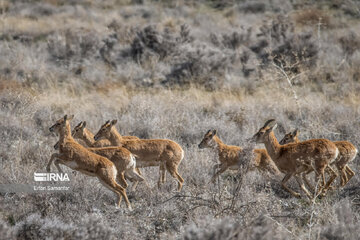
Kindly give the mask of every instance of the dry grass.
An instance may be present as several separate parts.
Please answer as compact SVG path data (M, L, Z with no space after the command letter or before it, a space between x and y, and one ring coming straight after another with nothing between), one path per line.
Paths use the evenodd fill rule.
M299 11L294 14L294 19L296 23L302 26L316 26L317 24L321 24L327 26L325 27L330 27L331 23L329 15L324 11L317 9L306 9Z
M232 0L220 5L218 1L190 2L186 1L131 4L127 1L50 1L9 1L1 15L0 60L0 183L33 183L33 173L44 171L57 138L48 131L49 126L63 114L75 114L72 126L86 119L88 128L95 132L103 122L109 119L118 119L117 129L124 135L135 135L142 138L169 138L179 143L185 149L185 158L179 166L179 171L186 181L182 193L175 193L176 183L168 173L167 181L161 189L157 189L158 168L149 168L142 170L151 188L140 183L136 192L127 191L135 211L114 208L114 196L96 180L63 167L71 179L69 193L0 193L0 238L15 239L262 239L357 239L359 234L360 177L356 174L345 188L332 191L326 198L320 199L313 205L292 197L279 186L281 178L252 172L242 175L229 171L223 174L215 185L208 184L216 158L216 153L209 150L199 150L197 146L207 129L216 129L224 143L247 147L246 139L253 135L268 118L276 118L279 126L275 133L278 138L291 129L300 128L302 139L325 138L333 140L347 140L360 147L360 99L358 95L360 88L358 65L360 57L354 32L360 25L359 20L338 9L329 13L324 6L293 4L280 0L277 5L245 2L236 6ZM346 19L347 24L339 30L335 23L331 29L320 28L320 39L313 21L320 14L331 16L331 22ZM296 12L315 9L311 15L300 15L308 26L299 26L286 13L296 8ZM357 157L351 166L358 174L360 166ZM296 183L291 181L291 187L298 190Z

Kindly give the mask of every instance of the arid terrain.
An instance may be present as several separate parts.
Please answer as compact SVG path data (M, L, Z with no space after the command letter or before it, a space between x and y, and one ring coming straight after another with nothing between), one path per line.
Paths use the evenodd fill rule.
M167 181L158 189L159 167L142 168L142 172L148 184L140 183L134 192L130 187L126 190L134 211L129 211L123 201L120 208L115 208L115 196L96 179L62 166L69 177L70 190L61 192L0 192L0 239L263 239L336 239L357 240L360 234L360 169L359 156L349 165L356 174L344 187L332 190L324 197L309 203L303 193L301 199L294 198L280 186L283 174L277 176L261 171L227 171L218 178L215 184L209 183L218 158L214 150L197 148L208 129L216 129L219 137L228 144L249 148L249 140L268 119L276 119L278 126L274 132L279 141L287 131L300 129L300 140L319 138L350 141L360 150L360 3L355 0L312 1L288 0L251 1L247 0L179 0L175 1L125 0L0 0L0 184L34 184L34 172L44 172L59 137L49 131L49 127L66 114L73 114L72 127L85 120L88 129L95 133L106 120L118 119L116 126L120 133L146 139L162 138L174 140L184 148L185 156L178 169L185 181L182 191L176 193L176 181L167 173ZM288 185L300 193L300 187L292 178ZM258 144L256 148L264 148L264 144ZM341 181L337 178L334 187ZM53 165L52 172L58 172Z

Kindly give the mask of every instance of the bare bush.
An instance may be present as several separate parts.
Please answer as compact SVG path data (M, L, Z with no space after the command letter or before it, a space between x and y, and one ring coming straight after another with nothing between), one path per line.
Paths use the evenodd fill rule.
M80 63L86 58L92 58L96 54L100 44L98 36L94 33L79 32L69 29L62 33L56 33L48 38L48 50L54 62L62 64L66 66L70 64L71 62Z
M354 223L353 219L353 214L349 202L345 200L337 204L335 211L336 215L334 221L325 226L321 231L320 235L322 239L330 240L335 239L357 239L359 234L358 225Z
M306 69L314 67L317 60L318 49L311 33L300 33L302 34L295 33L294 27L290 20L279 15L270 25L263 25L260 29L261 32L257 36L262 38L259 43L250 48L257 54L264 64L268 64L269 62L273 62L278 66L282 67L286 71L297 73L302 69ZM270 51L266 51L264 48L268 46L270 47ZM267 39L271 38L269 43Z
M189 86L192 84L205 86L206 89L213 90L221 87L224 81L225 73L231 62L235 60L236 56L235 55L229 56L222 54L221 52L198 48L194 51L190 51L186 53L183 53L184 62L176 64L172 67L171 73L166 76L166 80L162 83L168 86L176 85L181 86Z
M223 34L221 40L219 40L217 35L213 33L211 34L210 35L210 39L211 41L215 46L227 48L234 50L238 49L241 45L243 45L247 46L249 43L252 31L251 27L247 29L242 29L242 31L236 32L234 32L230 34Z
M181 44L192 41L189 29L186 25L181 25L179 35L177 36L169 32L169 30L165 28L163 32L159 32L154 26L149 26L138 32L131 45L131 53L133 58L136 62L141 63L147 60L142 58L148 54L156 54L160 60L164 60L167 57L171 57L171 55L178 54L178 49Z
M82 221L77 224L71 223L65 223L60 220L56 219L41 218L41 215L34 214L29 216L23 221L16 225L16 235L17 239L45 239L49 238L60 239L115 239L114 234L112 229L110 229L102 223L101 219L95 216L89 216L85 217Z
M331 21L330 23L330 18L326 13L325 11L322 11L318 9L304 9L306 10L302 10L296 13L294 17L296 23L302 25L306 25L315 26L320 23L321 24L327 26L325 27L330 27Z
M350 32L347 36L340 37L339 40L341 47L344 53L344 55L348 56L352 56L356 51L360 49L360 42L359 38L354 32Z
M0 236L4 239L13 239L15 237L14 234L13 230L12 228L8 226L8 224L1 219L0 220Z
M247 2L239 6L240 11L247 13L263 13L266 9L266 4L262 2L256 2L250 1L252 2Z
M259 240L282 239L287 239L292 236L281 228L275 229L273 223L268 219L264 216L258 216L252 223L245 228L242 227L242 224L238 223L236 219L225 219L219 222L207 227L203 229L200 229L194 226L187 229L186 233L184 235L185 240L212 239L216 240L225 239L240 239Z

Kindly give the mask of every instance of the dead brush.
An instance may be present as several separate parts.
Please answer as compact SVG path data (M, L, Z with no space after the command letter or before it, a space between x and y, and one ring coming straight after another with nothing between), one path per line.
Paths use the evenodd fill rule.
M296 12L293 17L296 23L297 24L301 26L316 26L320 20L322 24L328 27L331 25L330 17L326 12L319 9L311 8L309 9L303 9Z
M175 54L179 54L179 47L183 44L187 42L191 42L193 39L190 34L190 30L186 25L182 25L179 30L179 33L173 34L169 29L165 28L162 32L158 30L156 26L150 25L139 31L137 33L131 44L131 53L133 60L139 64L142 64L147 61L146 55L153 54L157 55L162 62L167 58L171 58Z
M292 21L284 16L280 15L274 18L270 24L265 23L260 27L260 31L257 35L259 38L258 42L249 48L258 55L257 56L264 66L269 66L269 64L274 63L278 66L284 68L287 72L298 73L302 70L310 69L315 66L318 55L318 48L312 33L308 32L299 33L295 32L295 27ZM264 49L269 46L269 49Z

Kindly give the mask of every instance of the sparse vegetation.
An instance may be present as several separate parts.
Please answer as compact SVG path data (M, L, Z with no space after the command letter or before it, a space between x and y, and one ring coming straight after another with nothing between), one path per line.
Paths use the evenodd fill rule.
M358 1L288 1L284 0L262 1L141 1L119 0L101 1L26 0L13 1L1 0L0 6L0 184L33 184L33 172L46 172L46 166L58 137L49 132L50 124L66 114L75 114L72 126L81 121L87 120L87 128L94 132L108 119L118 119L117 127L121 134L147 138L168 138L180 144L186 155L177 169L185 181L182 191L175 194L176 183L169 174L162 188L157 190L158 168L145 168L142 173L151 188L139 184L136 191L126 190L134 211L129 212L123 203L120 209L115 209L113 193L107 190L95 179L63 167L64 171L69 174L71 191L54 193L0 193L0 239L236 239L358 239L360 232L360 197L359 156L350 165L356 174L345 187L330 191L327 196L310 205L302 199L295 199L280 187L281 176L272 176L256 172L226 172L217 179L216 184L209 184L217 154L209 149L201 150L197 146L208 129L217 129L221 139L228 144L248 147L248 140L269 118L276 118L278 126L274 133L279 139L288 131L298 128L301 132L301 139L326 138L333 141L347 140L360 149L360 81L359 26L360 6ZM295 181L289 181L290 188L300 191Z

